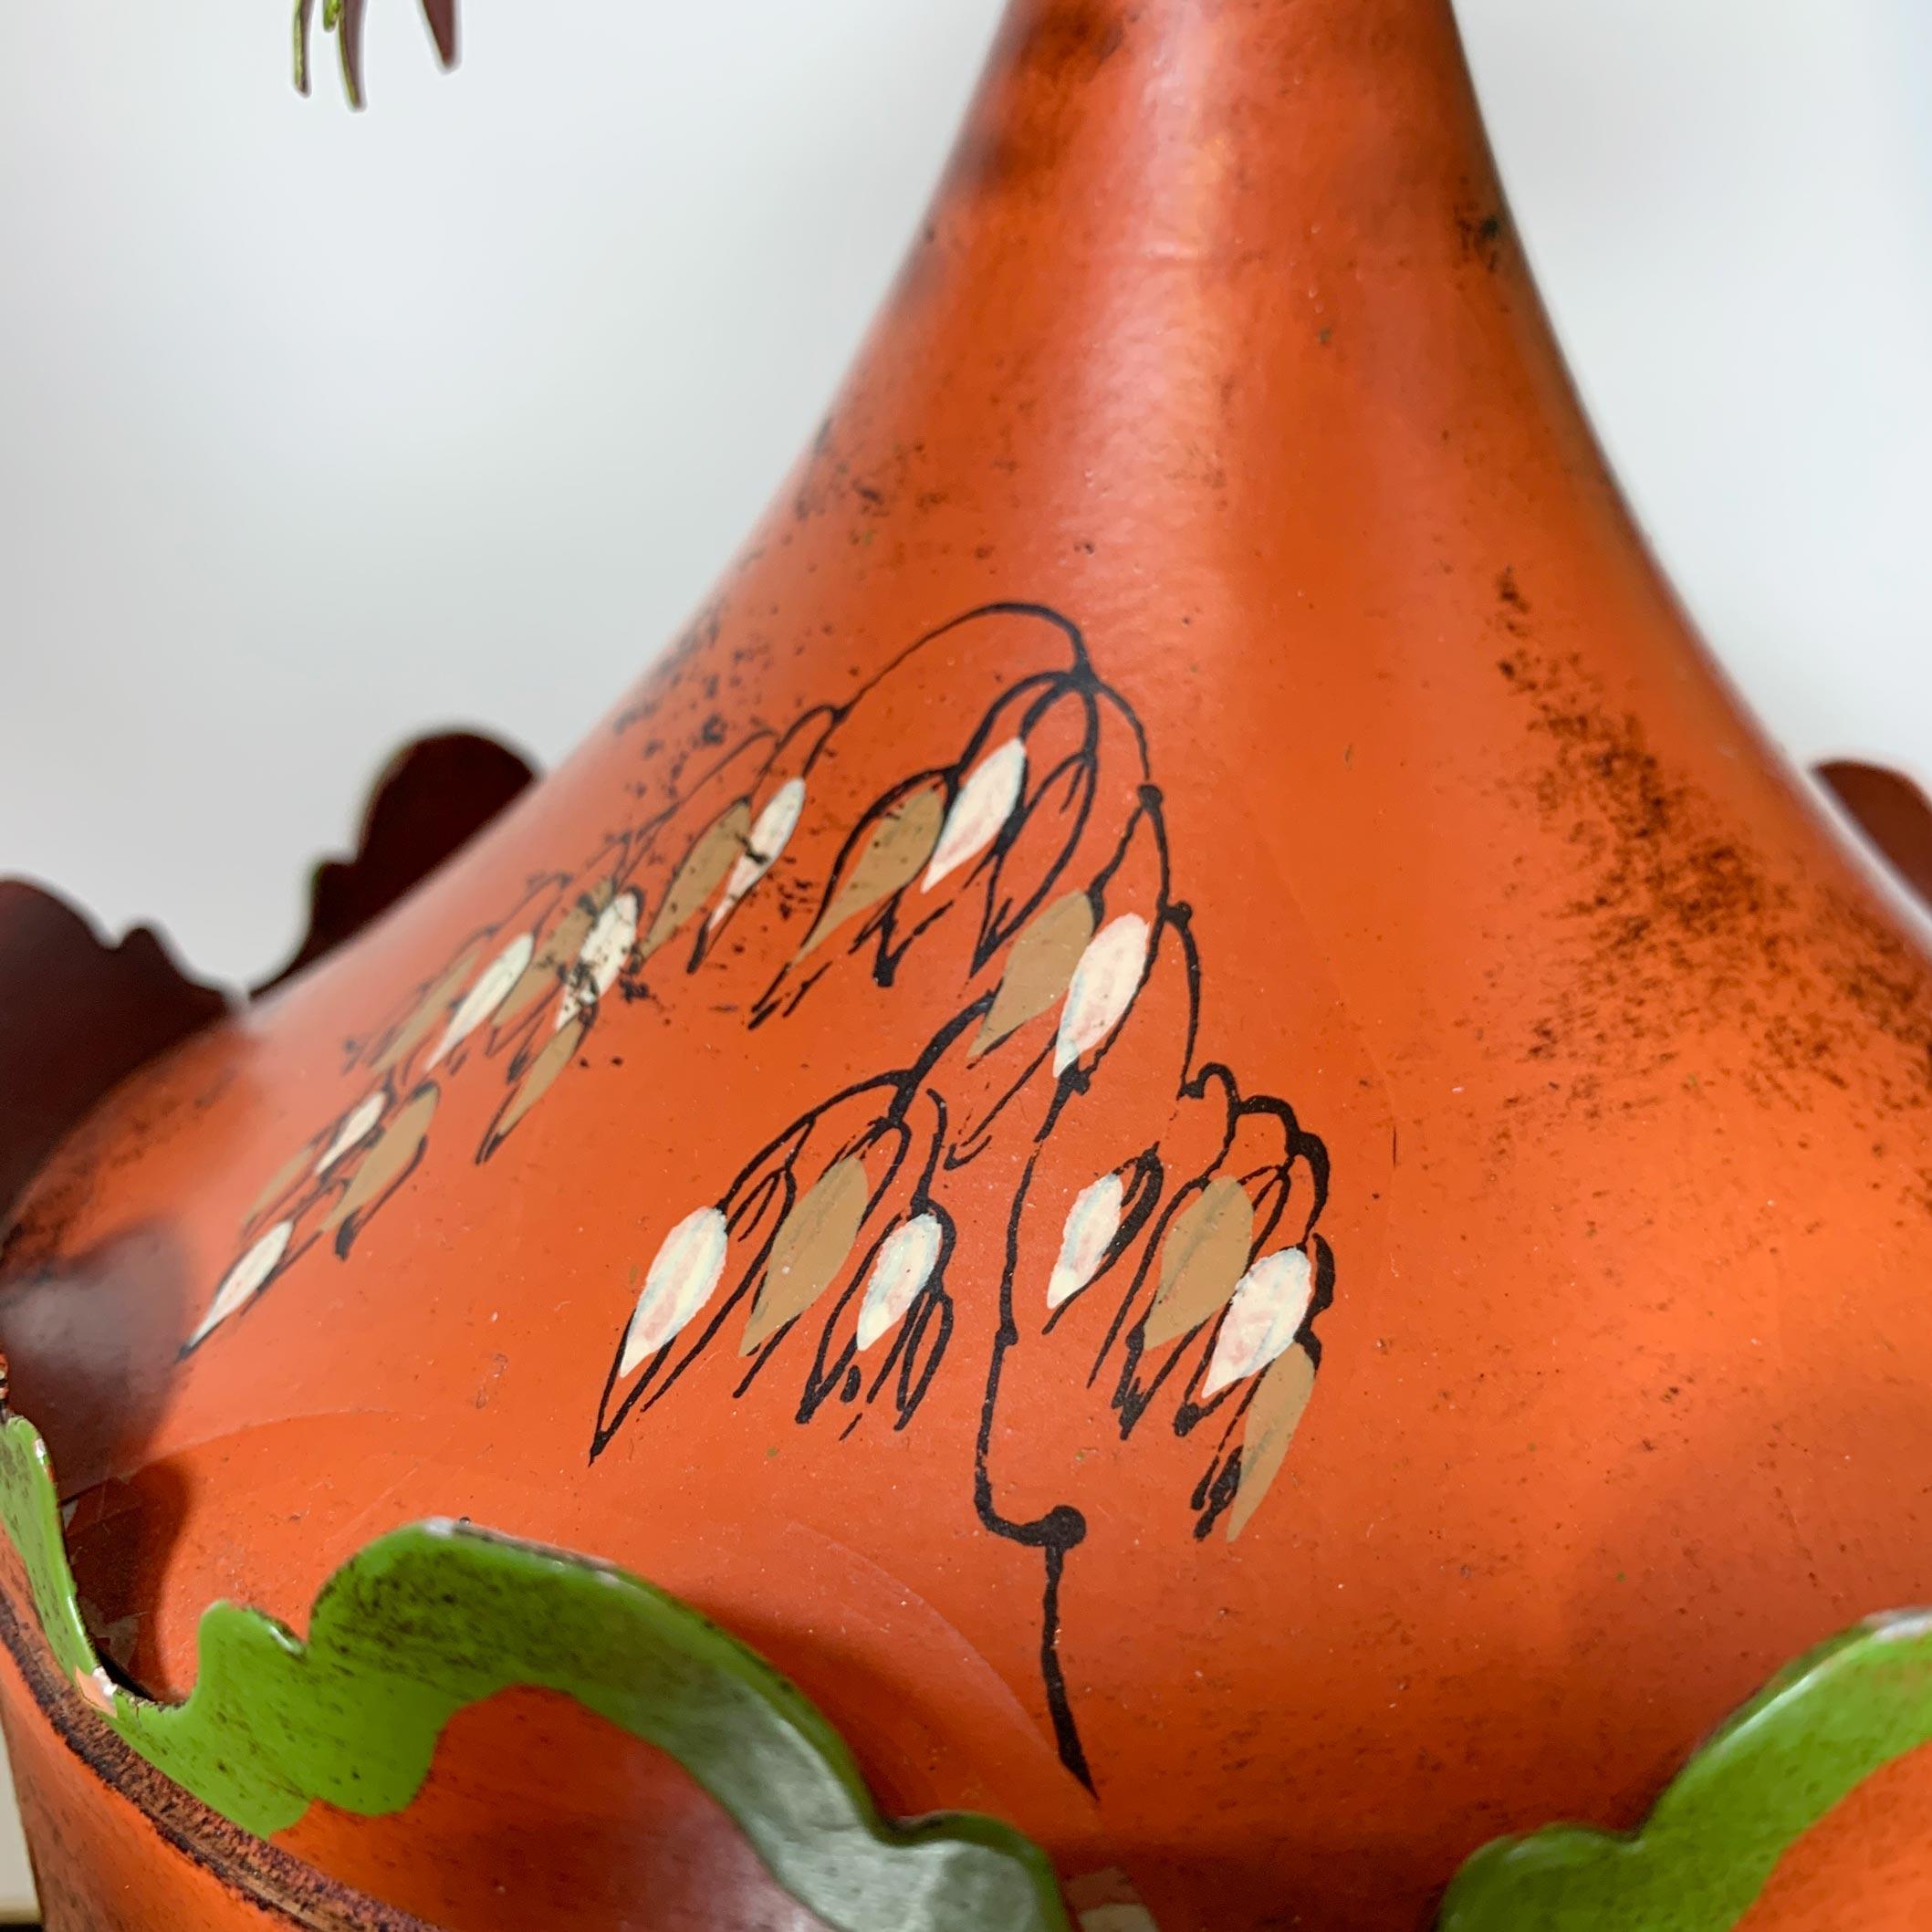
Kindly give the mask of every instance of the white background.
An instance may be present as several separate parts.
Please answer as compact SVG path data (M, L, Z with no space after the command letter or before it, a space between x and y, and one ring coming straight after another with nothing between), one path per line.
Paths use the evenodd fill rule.
M286 0L16 5L0 7L0 867L55 881L112 927L158 918L195 970L234 979L261 973L293 942L308 862L349 839L367 778L398 739L431 724L481 723L554 763L700 597L814 425L913 226L991 31L998 0L467 0L465 68L441 77L408 0L375 0L369 28L370 112L346 111L324 47L312 100L289 89ZM1863 751L1932 778L1932 635L1923 571L1932 506L1932 5L1910 0L1460 0L1459 10L1515 212L1600 429L1654 540L1736 678L1797 758Z

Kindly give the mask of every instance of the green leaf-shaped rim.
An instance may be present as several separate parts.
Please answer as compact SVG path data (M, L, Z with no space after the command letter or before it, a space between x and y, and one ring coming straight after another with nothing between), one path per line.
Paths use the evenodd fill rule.
M79 1615L47 1449L32 1425L16 1415L0 1426L0 1522L19 1556L39 1625L59 1668L131 1751L234 1824L263 1837L293 1823L317 1798L364 1816L400 1811L420 1790L444 1725L459 1710L513 1685L554 1688L674 1757L731 1814L782 1887L839 1932L1070 1932L1050 1862L1029 1839L994 1820L957 1813L898 1825L882 1818L840 1735L798 1689L751 1651L679 1601L616 1569L459 1524L423 1522L380 1538L338 1571L316 1600L307 1644L261 1612L216 1603L202 1618L198 1683L182 1705L150 1702L114 1682L101 1666ZM1666 1791L1641 1830L1626 1835L1565 1824L1487 1845L1466 1863L1445 1896L1438 1932L1725 1932L1744 1916L1789 1848L1862 1781L1932 1738L1932 1612L1877 1617L1819 1647L1783 1672L1717 1732Z
M152 1703L111 1681L84 1628L64 1547L59 1504L43 1439L17 1415L0 1425L0 1520L22 1562L38 1621L59 1667L130 1749L229 1822L262 1837L294 1823L315 1799L365 1816L400 1811L423 1785L443 1728L457 1711L513 1685L555 1689L674 1757L726 1808L784 1890L839 1932L1069 1932L1068 1917L1050 1860L1028 1838L995 1820L960 1812L899 1824L882 1818L847 1746L812 1703L760 1657L684 1604L621 1570L447 1521L415 1524L378 1539L335 1572L316 1601L306 1644L261 1612L218 1603L200 1622L198 1681L181 1705Z
M1642 1828L1629 1836L1564 1824L1488 1845L1468 1859L1447 1891L1438 1932L1725 1932L1742 1918L1791 1845L1849 1792L1887 1763L1932 1739L1932 1613L1918 1611L1877 1617L1822 1645L1783 1671L1713 1736L1666 1789Z

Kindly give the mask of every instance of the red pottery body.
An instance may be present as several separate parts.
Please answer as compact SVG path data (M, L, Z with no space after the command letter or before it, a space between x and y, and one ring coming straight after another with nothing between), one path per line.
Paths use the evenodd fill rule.
M198 1034L119 1088L40 1175L8 1240L0 1323L16 1405L47 1437L81 1598L116 1669L157 1697L189 1691L202 1609L227 1598L300 1624L330 1572L394 1525L451 1516L612 1561L691 1603L778 1664L839 1726L888 1812L983 1809L1036 1838L1100 1924L1184 1932L1418 1927L1476 1846L1561 1816L1632 1826L1700 1738L1794 1654L1924 1590L1932 1441L1932 999L1920 938L1743 717L1650 563L1578 411L1498 192L1444 0L1019 0L928 221L846 392L706 611L586 745L396 909L257 1007ZM47 1703L11 1667L4 1696L44 1875L55 1925L350 1923L354 1898L448 1925L808 1927L687 1783L569 1707L521 1692L453 1724L423 1798L390 1821L314 1806L238 1892L144 1827L141 1783L51 1740ZM1753 1908L1752 1932L1812 1925L1870 1858L1812 1835ZM1911 1757L1864 1803L1918 1820ZM193 1903L143 1906L144 1859Z

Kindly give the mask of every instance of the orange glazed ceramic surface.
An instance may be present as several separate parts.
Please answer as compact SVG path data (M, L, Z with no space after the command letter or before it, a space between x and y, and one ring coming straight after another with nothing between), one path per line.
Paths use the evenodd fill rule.
M398 909L310 973L124 1084L45 1171L7 1242L0 1339L62 1483L78 1592L112 1666L157 1696L188 1691L200 1612L225 1597L300 1623L324 1580L382 1531L439 1515L609 1559L697 1606L785 1670L845 1734L887 1812L988 1811L1040 1843L1100 1932L1413 1927L1476 1846L1561 1816L1629 1827L1700 1739L1785 1660L1867 1613L1926 1596L1932 1535L1932 999L1916 923L1879 892L1739 713L1648 562L1568 388L1494 181L1442 0L1020 0L927 225L848 388L710 606L577 755ZM494 1840L504 1794L440 1767L413 1813L427 1873L408 1899L381 1892L379 1838L312 1813L286 1841L319 1869L410 1909ZM1826 1822L1744 1924L1809 1927L1799 1864L1831 1854ZM20 1774L44 1816L78 1773L37 1743ZM765 1907L720 1864L716 1925L749 1929ZM123 1830L105 1795L63 1834ZM683 1924L587 1906L582 1924Z

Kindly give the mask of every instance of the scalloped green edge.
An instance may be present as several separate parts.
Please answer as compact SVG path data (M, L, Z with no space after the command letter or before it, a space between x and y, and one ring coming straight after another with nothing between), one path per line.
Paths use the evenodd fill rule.
M1466 1862L1448 1890L1438 1922L1439 1932L1721 1932L1742 1918L1791 1845L1860 1783L1889 1762L1932 1739L1932 1612L1914 1611L1875 1618L1820 1646L1783 1671L1717 1732L1668 1786L1641 1829L1626 1836L1568 1824L1488 1844Z
M184 1703L164 1706L132 1695L104 1672L83 1624L64 1546L59 1502L44 1442L28 1421L15 1415L0 1426L0 1519L22 1562L39 1622L59 1666L129 1748L226 1819L263 1837L295 1822L316 1799L366 1816L404 1808L423 1784L442 1728L457 1711L513 1685L555 1689L675 1758L731 1815L781 1887L838 1932L1071 1932L1052 1866L1042 1851L1009 1826L972 1813L943 1814L900 1825L882 1818L845 1742L802 1693L757 1655L679 1601L628 1574L589 1560L444 1521L416 1524L379 1538L336 1572L315 1601L307 1644L261 1612L217 1603L200 1621L198 1682Z

